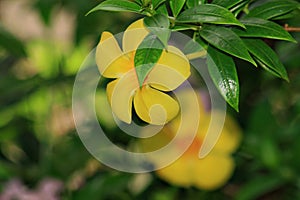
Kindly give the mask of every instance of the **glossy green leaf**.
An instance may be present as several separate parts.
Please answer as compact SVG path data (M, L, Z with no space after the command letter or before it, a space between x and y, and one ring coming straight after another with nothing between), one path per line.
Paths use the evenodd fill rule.
M199 58L205 57L207 54L207 52L205 48L197 41L191 39L189 42L187 42L183 49L183 52L187 57L190 60L194 59Z
M189 42L187 42L183 49L183 53L186 55L187 54L189 54L205 50L204 47L203 47L196 41L191 39Z
M228 28L216 26L204 26L202 30L200 30L200 36L206 40L209 43L217 48L241 59L248 61L256 66L255 62L250 55L247 50L247 48L243 42L238 35L236 35L233 31Z
M201 45L204 49L207 49L209 45L209 43L202 38L201 37L197 37L196 36L195 41Z
M230 8L244 1L245 0L213 0L212 3L215 4L219 5L226 8Z
M167 0L152 0L152 4L154 9L157 9L160 5L166 1Z
M134 58L134 62L135 68L140 86L142 86L144 81L148 74L157 62L159 59L162 53L164 47L163 45L156 35L152 34L149 34L142 42L139 46L137 50Z
M252 0L245 0L240 3L235 5L229 9L231 13L232 12L236 18L243 10L248 8L248 6L251 1Z
M167 16L168 16L168 12L167 8L165 4L161 4L156 10L157 15L158 14L161 14Z
M170 23L168 18L167 17L167 16L160 14L156 14L155 16L149 17L144 18L144 23L147 28L154 34L155 34L164 45L166 48L170 35L171 32L169 28Z
M283 15L292 11L298 8L300 4L294 1L288 0L274 0L265 3L261 5L256 7L251 10L250 11L246 17L256 17L266 19L270 19Z
M104 1L99 4L87 13L87 15L91 13L99 10L106 11L117 11L115 12L124 11L131 12L140 13L141 9L141 7L136 3L131 1L125 0L108 0Z
M300 13L300 9L296 9L298 10L294 10L285 14L272 18L272 20L283 20L290 19L298 15L299 17Z
M170 24L168 17L164 15L160 14L156 14L156 15L149 17L145 17L144 19L144 23L147 28L153 28L151 27L158 28L169 28L169 24Z
M237 111L238 111L239 98L239 83L236 69L235 64L232 58L224 53L215 48L211 46L209 46L207 52L208 53L207 58L207 64L209 73L215 85L223 97L226 101L231 106Z
M240 26L244 28L244 25L237 20L232 13L225 8L217 5L211 4L204 4L186 10L180 14L177 18L178 23L179 22L190 23L203 23L222 24L235 25Z
M170 0L170 6L174 17L177 17L178 13L179 14L185 3L185 0Z
M186 4L188 8L191 8L199 5L204 4L205 1L203 0L186 0Z
M231 29L240 36L243 37L260 37L272 39L284 40L293 42L297 41L285 30L279 25L273 22L266 20L258 18L247 18L240 21L246 26L246 29L241 29L235 28Z
M243 41L247 47L251 54L253 54L255 57L259 62L258 63L266 70L275 75L288 81L288 76L285 68L281 62L280 61L276 53L265 43L261 40L257 39L243 39Z

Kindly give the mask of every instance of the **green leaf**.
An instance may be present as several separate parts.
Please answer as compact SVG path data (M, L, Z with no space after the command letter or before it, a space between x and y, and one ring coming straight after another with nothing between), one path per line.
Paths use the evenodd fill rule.
M236 18L245 8L247 11L248 7L248 6L251 0L245 0L241 2L242 3L237 4L234 6L230 8L230 12L232 12Z
M236 35L233 31L228 28L216 26L204 26L202 30L200 30L200 36L206 40L209 43L219 49L226 52L227 53L249 62L256 66L255 62L250 55L247 50L247 48L239 36Z
M143 3L142 0L135 0L135 2L141 6L142 6Z
M277 17L272 18L272 20L284 20L288 19L293 18L298 15L300 14L299 9L298 10L294 10L285 14L281 15Z
M169 28L170 23L168 18L167 17L167 16L161 14L157 14L151 17L145 17L144 20L144 24L149 30L151 32L157 36L160 41L164 44L165 48L167 47L167 44L170 37L171 32Z
M157 9L160 5L166 1L167 0L152 0L152 4L154 9Z
M194 28L190 26L185 24L182 24L178 25L174 25L176 26L172 27L172 31L181 31L193 29Z
M142 42L139 46L137 50L134 58L134 62L135 68L140 86L142 86L144 81L148 74L157 62L159 59L162 53L164 47L156 35L152 34L149 34Z
M297 2L289 0L273 0L275 1L270 1L263 4L254 8L251 10L250 11L246 17L256 17L266 19L270 19L283 15L292 11L296 9L300 5Z
M218 5L229 9L230 8L244 1L245 0L213 0L212 2L213 4L217 4Z
M183 53L186 55L187 54L189 54L202 51L205 50L197 41L191 39L184 47L183 49Z
M281 157L280 157L281 155L278 147L273 137L263 137L261 143L261 148L260 155L261 159L265 166L272 170L273 169L278 169L281 165L280 166Z
M2 47L11 54L12 54L17 57L25 57L27 54L25 50L23 43L10 33L9 32L5 30L0 26L0 47Z
M244 28L244 25L237 20L232 13L225 8L217 5L211 4L204 4L186 10L181 13L177 18L178 23L179 22L188 23L203 23L222 24L235 25L240 26Z
M122 11L140 13L141 11L141 7L136 3L131 1L125 0L106 0L101 3L88 12L87 15L91 13L99 10L106 11L113 11L118 12Z
M191 8L205 3L204 2L203 0L186 0L186 4L188 8Z
M145 7L149 6L152 2L152 0L140 0L142 1L142 5Z
M273 22L266 20L258 18L247 18L240 21L247 27L244 30L240 29L234 27L232 30L237 34L242 37L260 37L272 39L287 40L285 41L298 42L285 30L279 25Z
M279 187L285 183L282 179L277 176L273 175L266 175L262 176L259 176L252 179L245 185L241 187L235 199L238 200L243 200L258 199L263 195L275 190Z
M261 40L259 39L243 39L243 41L247 47L251 54L255 55L255 59L259 61L258 63L266 70L276 76L284 79L288 81L288 76L285 68L274 51L266 44Z
M164 15L160 14L156 14L153 16L149 17L145 17L144 20L144 24L145 24L147 28L169 28L170 23L168 17Z
M174 17L177 17L178 13L179 14L183 7L185 3L185 0L170 0L170 7L172 11Z
M197 41L191 39L184 47L183 50L183 52L187 57L190 60L198 58L201 58L207 55L207 52L201 44Z
M197 37L196 36L195 41L201 45L204 49L207 49L209 45L209 43L202 38L201 37Z
M168 12L167 8L165 4L160 5L156 10L157 15L158 14L162 14L163 15L168 16Z
M236 69L235 64L232 58L215 48L211 46L210 45L207 51L208 52L207 59L208 70L211 77L215 85L223 97L229 105L233 107L237 112L238 110L239 98L239 83Z

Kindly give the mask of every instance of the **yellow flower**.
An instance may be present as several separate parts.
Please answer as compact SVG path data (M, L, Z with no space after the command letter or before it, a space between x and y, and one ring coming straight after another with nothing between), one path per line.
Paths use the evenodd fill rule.
M103 32L96 51L96 62L103 77L116 79L107 84L107 95L112 108L112 112L121 120L127 123L131 123L132 117L132 103L136 112L139 117L146 122L159 125L164 124L174 118L179 113L179 106L177 101L164 92L168 92L174 90L186 80L190 74L190 67L189 62L185 55L177 48L173 46L168 46L167 51L163 50L161 57L149 73L146 78L142 86L140 88L134 65L134 59L135 53L139 45L150 32L143 25L142 19L131 24L124 33L122 41L122 50L111 33L107 32Z
M239 145L241 138L241 132L238 126L230 116L226 115L224 126L219 138L211 152L205 157L200 159L198 155L202 144L207 133L210 121L211 112L216 112L217 116L219 111L212 111L209 113L205 112L203 104L199 97L200 113L200 117L198 129L196 136L191 144L182 156L169 165L156 171L159 177L175 185L186 187L194 186L200 189L210 190L218 188L224 185L231 176L234 169L234 161L231 155ZM177 117L163 128L160 132L153 137L139 140L137 146L140 152L152 152L160 149L170 142L175 136L181 121L180 117ZM178 151L178 149L183 148L185 143L191 135L190 131L194 128L190 126L183 127L185 134L177 143L170 152ZM162 160L162 159L172 155L165 154L155 158L151 157L150 159L157 167ZM188 100L184 98L189 98L191 92L193 91L189 90L180 91L179 98L183 98L183 102L188 102ZM214 126L210 128L214 131ZM187 112L192 112L192 110L188 110ZM181 119L185 121L190 119Z

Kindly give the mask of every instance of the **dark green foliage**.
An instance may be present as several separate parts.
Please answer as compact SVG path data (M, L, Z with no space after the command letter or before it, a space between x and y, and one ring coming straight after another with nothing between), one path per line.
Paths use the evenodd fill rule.
M300 100L299 96L300 80L299 60L300 48L298 44L288 42L300 41L299 33L288 33L282 28L284 23L294 26L299 26L300 17L297 13L299 6L298 2L277 0L263 1L255 1L250 5L248 0L220 1L191 0L179 1L152 0L152 4L145 5L143 0L129 1L93 1L71 0L37 0L34 8L48 29L55 9L63 7L73 13L76 17L75 37L71 46L82 54L87 54L80 45L88 39L91 48L98 42L100 33L105 30L115 33L122 32L128 24L136 18L146 15L145 24L151 32L152 41L160 47L155 46L154 58L139 60L138 65L156 62L169 39L169 32L156 31L161 27L172 30L182 30L202 45L198 46L186 46L184 52L188 54L197 51L207 51L210 56L206 57L210 74L215 84L226 101L240 113L229 110L240 122L243 132L242 144L234 156L236 167L232 177L224 187L211 191L200 190L193 187L181 188L160 180L155 173L151 173L149 181L142 190L136 193L129 184L136 175L116 171L101 164L92 157L81 142L73 127L69 128L67 119L73 120L71 111L72 89L76 73L66 73L67 63L71 58L68 54L60 54L54 58L47 54L47 62L38 70L28 73L22 69L36 66L32 63L26 61L33 59L28 51L32 41L20 39L2 26L0 30L0 194L4 191L7 181L18 178L31 189L36 187L40 181L48 177L53 177L63 182L64 186L63 191L59 196L64 200L74 199L79 200L92 199L90 200L117 199L125 200L138 199L160 200L229 199L300 199L299 191L300 171ZM179 19L189 14L187 9L199 9L201 5L205 8L220 10L227 15L221 16L221 20L207 19L207 14L188 21ZM107 125L110 140L122 147L130 145L133 139L116 128ZM128 15L106 12L98 12L85 15L96 3L99 10L130 11ZM143 55L154 48L141 48L137 50ZM51 71L58 70L45 77L42 70ZM287 21L276 21L290 16L295 18ZM146 76L149 70L142 69L141 76ZM80 68L81 59L75 67ZM266 70L252 66L256 64ZM55 129L57 121L62 123ZM55 63L46 68L47 63ZM48 52L56 51L57 46ZM147 39L144 44L149 47ZM229 43L225 48L223 42ZM283 81L277 77L287 80Z

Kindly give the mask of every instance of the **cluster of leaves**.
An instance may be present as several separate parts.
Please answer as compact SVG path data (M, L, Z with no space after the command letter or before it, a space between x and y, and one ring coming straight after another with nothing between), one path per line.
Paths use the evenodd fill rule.
M284 28L274 21L285 19L292 17L295 12L300 9L300 4L292 0L271 0L267 1L261 0L260 1L242 0L139 0L132 1L126 0L106 0L92 9L89 13L100 10L109 11L117 11L132 12L145 15L144 24L152 33L142 43L138 49L135 59L135 65L140 84L142 84L144 79L159 58L163 48L166 48L171 31L182 31L187 30L192 31L193 40L201 45L207 52L207 64L209 73L213 81L221 94L224 98L234 109L238 111L239 103L239 82L234 59L241 59L250 63L255 66L260 66L272 74L289 82L289 79L285 68L280 61L277 55L262 39L265 38L292 42L296 42L294 39Z

